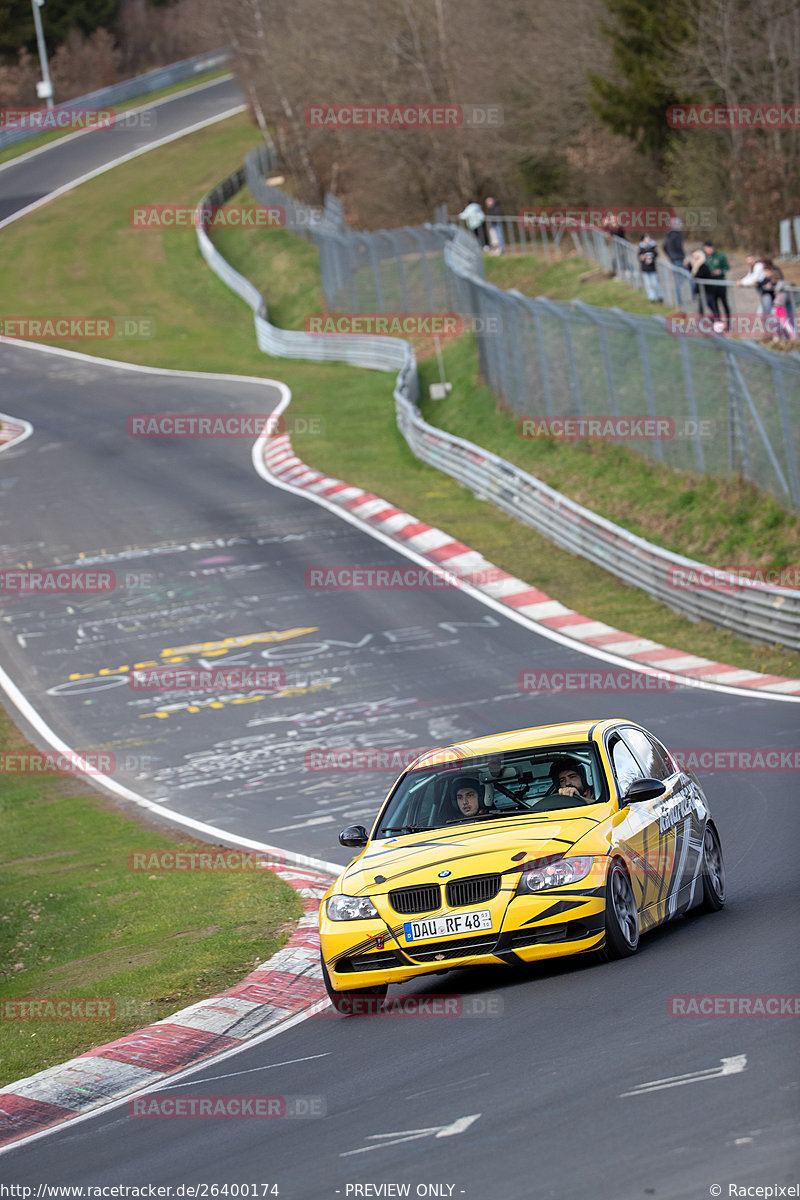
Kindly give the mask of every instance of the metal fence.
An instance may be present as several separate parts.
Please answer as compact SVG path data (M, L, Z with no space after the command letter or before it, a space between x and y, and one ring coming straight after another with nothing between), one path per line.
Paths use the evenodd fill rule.
M486 223L501 229L503 244L502 253L511 256L532 256L555 260L572 250L596 263L605 271L637 289L646 291L646 275L642 272L638 254L638 243L617 237L612 238L596 226L570 227L563 223L551 225L526 221L522 215L493 217ZM710 294L724 292L731 316L752 315L760 306L754 286L741 290L734 279L702 281L703 293L701 307L696 285L689 270L659 255L656 259L656 295L667 306L712 313L714 307L709 302ZM800 306L800 286L784 283L783 287L790 297L793 310L786 327L782 328L776 320L768 323L765 331L774 330L775 336L796 337L798 330L797 313ZM791 224L788 220L781 223L781 258L791 257ZM446 206L437 206L435 223L449 223L452 227L464 228L458 217L447 214ZM475 237L483 252L496 257L501 251L486 242L481 226ZM800 218L794 218L795 232L800 248Z
M344 361L375 369L398 371L394 393L398 426L417 457L491 499L498 506L571 552L581 555L695 620L704 619L758 641L800 649L800 591L712 574L715 582L708 586L709 570L704 564L667 552L587 510L518 468L474 444L427 424L419 413L417 362L410 344L398 338L328 337L279 329L268 322L265 302L255 286L227 263L213 245L204 228L197 229L200 250L211 269L253 309L258 345L267 353L287 357ZM273 188L268 202L290 207L298 233L323 237L327 218L337 226L341 214L334 204L323 213L303 209ZM460 234L447 243L448 271L472 277L482 263L475 239ZM201 211L222 203L241 190L248 168L244 168L218 185L199 205Z
M495 393L520 417L567 417L656 418L672 436L625 442L650 460L683 470L739 475L772 494L783 507L800 509L800 354L767 350L750 341L709 334L685 336L660 313L640 317L615 308L595 308L577 300L566 303L500 289L486 281L481 247L475 236L448 224L356 234L348 230L338 207L313 218L263 180L272 168L268 150L247 156L247 181L258 202L288 204L287 226L310 237L319 248L323 288L329 309L351 312L456 312L474 328L483 377ZM608 254L615 249L600 231L572 233L587 253ZM620 241L622 270L639 271L635 246ZM673 268L663 263L665 287L675 286Z
M309 209L282 194L279 189L265 182L273 169L272 154L265 146L247 156L245 164L247 184L255 199L262 205L283 205L286 211L286 227L313 240L319 251L322 286L328 309L358 313L418 312L435 313L448 311L448 282L442 251L454 233L445 227L402 228L361 235L349 230L339 201L328 195L324 211Z
M554 224L526 221L522 215L498 215L492 214L474 235L483 249L490 253L498 253L500 248L493 250L485 230L493 226L498 227L502 237L502 252L513 255L534 255L554 258L562 253L562 243L568 233L567 246L580 250L575 231L562 224ZM438 205L434 213L434 224L464 228L458 217L448 214L447 205Z
M800 356L766 351L752 343L711 336L674 336L663 316L634 316L616 308L598 309L579 301L564 303L503 291L477 276L447 247L443 253L454 285L456 311L479 314L486 330L476 335L483 376L512 409L522 417L619 417L665 419L672 434L664 438L629 442L640 454L673 467L717 474L739 473L789 507L800 508L800 465L797 458L800 435Z
M576 250L639 290L646 290L645 279L638 257L638 244L618 237L610 238L598 228L585 228L572 232ZM657 289L666 305L689 310L698 307L697 284L687 269L673 264L660 255L656 260ZM755 288L740 290L733 279L718 280L702 280L703 296L702 309L711 308L709 298L712 292L724 292L731 315L753 315L754 308L758 307L754 300ZM791 296L795 315L800 303L800 287L786 283L783 288Z
M792 218L786 218L779 223L779 260L792 259L796 260L800 259L800 215ZM794 235L794 248L792 244L792 235Z
M108 108L194 78L198 75L223 67L228 60L230 53L226 48L200 55L168 65L54 106L53 112L57 113L61 110L84 109L95 111ZM25 140L40 133L38 129L0 131L0 149Z
M418 396L417 361L409 344L398 338L322 336L299 331L284 330L268 322L266 302L254 284L229 264L214 246L203 225L199 225L197 233L200 252L209 266L220 279L246 302L254 313L255 333L260 350L275 356L315 361L335 361L363 367L398 371L404 392L415 404ZM198 208L207 222L209 209L223 204L242 189L246 176L245 167L224 180L203 198ZM306 229L319 218L309 210L300 220L299 228ZM287 204L289 198L277 193L270 202ZM296 206L298 217L300 206Z

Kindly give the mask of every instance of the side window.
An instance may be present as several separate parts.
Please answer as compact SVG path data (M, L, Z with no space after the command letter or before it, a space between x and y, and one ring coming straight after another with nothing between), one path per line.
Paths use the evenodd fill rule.
M680 773L681 768L673 756L659 740L652 736L649 737L661 755L670 773L671 774Z
M643 777L644 773L628 747L619 735L615 734L609 742L609 752L620 796L624 796L628 788L633 781Z
M661 754L649 736L642 731L634 728L627 727L622 732L626 741L641 765L645 776L663 780L667 779L672 772L667 766Z

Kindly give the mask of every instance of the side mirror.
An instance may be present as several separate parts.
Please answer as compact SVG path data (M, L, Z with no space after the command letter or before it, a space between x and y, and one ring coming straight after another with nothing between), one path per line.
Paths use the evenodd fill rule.
M664 783L650 776L633 781L623 799L629 803L643 802L654 799L662 795L667 791Z
M362 847L366 845L368 841L368 834L366 829L360 825L354 825L344 829L339 836L339 841L342 846L351 847Z

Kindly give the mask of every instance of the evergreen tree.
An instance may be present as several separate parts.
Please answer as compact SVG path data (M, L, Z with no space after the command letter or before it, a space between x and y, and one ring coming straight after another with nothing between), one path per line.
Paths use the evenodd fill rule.
M602 24L603 33L611 40L615 79L610 79L592 71L589 76L592 91L589 96L589 107L613 132L627 137L643 152L661 157L668 146L672 132L667 124L666 111L668 106L684 101L668 78L674 52L689 38L688 6L685 0L664 0L656 7L651 0L603 0L614 22Z
M50 54L66 39L70 30L75 29L88 36L101 26L114 32L119 9L119 0L46 0L41 12L45 39ZM30 0L0 0L0 61L15 62L19 49L24 46L34 55L37 51L34 25Z
M0 62L15 63L19 49L23 46L35 48L35 30L30 0L0 0Z

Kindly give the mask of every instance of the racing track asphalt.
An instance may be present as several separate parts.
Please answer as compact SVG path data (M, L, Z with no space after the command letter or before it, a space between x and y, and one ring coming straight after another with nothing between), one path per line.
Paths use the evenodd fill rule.
M15 214L42 200L46 196L103 167L112 160L132 154L201 122L242 106L241 93L234 79L224 78L162 100L145 109L148 122L146 127L136 112L121 113L118 122L109 129L99 129L50 144L36 153L25 155L0 166L0 225Z
M142 793L234 832L344 863L335 835L343 824L369 818L390 777L316 774L303 770L303 753L321 746L429 746L467 735L581 716L627 714L651 726L671 747L795 747L798 727L795 705L690 689L625 696L566 694L532 698L517 692L517 672L531 666L585 669L592 661L498 615L461 591L312 593L303 585L306 568L323 564L405 565L407 559L304 499L270 488L251 471L248 440L143 441L125 436L125 417L139 411L269 411L275 392L256 384L220 384L123 371L6 344L0 346L2 409L33 422L35 435L0 459L3 494L0 565L44 565L104 553L107 566L140 573L139 584L68 606L53 600L4 603L0 646L5 667L56 731L74 747L113 749L123 759L120 777ZM682 921L646 939L637 958L608 966L568 965L452 974L399 989L396 993L458 994L503 1007L501 1016L345 1020L319 1016L186 1077L181 1094L286 1094L322 1097L325 1119L218 1122L132 1119L115 1107L4 1152L0 1172L7 1183L276 1183L289 1200L345 1195L349 1183L439 1184L479 1200L536 1196L704 1196L712 1185L786 1183L795 1178L798 1097L797 1038L791 1019L670 1018L666 1000L674 993L790 993L795 985L797 808L790 774L742 773L703 776L725 847L731 900L722 914ZM70 696L62 687L72 672L88 676L158 656L168 647L296 628L315 629L276 645L251 644L242 663L280 665L300 689L290 697L149 718L143 700L123 685ZM344 1152L378 1144L370 1136L445 1125L478 1112L481 1117L460 1135L405 1141L343 1158ZM746 1070L625 1097L638 1084L718 1067L721 1060L746 1055ZM376 375L375 402L391 403L389 380Z

